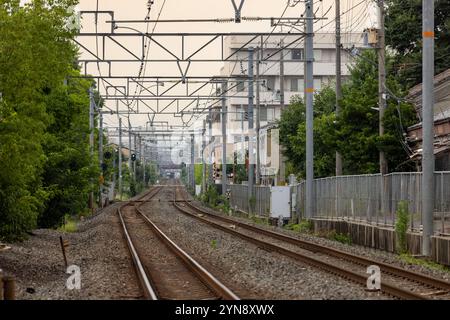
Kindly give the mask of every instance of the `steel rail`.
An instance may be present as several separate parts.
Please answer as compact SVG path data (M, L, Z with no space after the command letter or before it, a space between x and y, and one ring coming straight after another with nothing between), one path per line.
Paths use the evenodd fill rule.
M133 205L133 201L129 201L131 202L126 203L118 208L117 211L124 234L128 248L130 252L136 274L139 280L139 284L144 292L144 298L151 300L158 300L158 297L154 289L151 284L151 282L135 248L131 239L130 234L123 218L122 213L122 209L127 206ZM157 195L162 188L157 187L155 193L150 194L155 190L153 189L146 193L142 196L138 198L138 200L142 199L151 194L151 195L150 199Z
M187 201L186 204L191 208L209 216L227 223L231 223L242 228L268 236L283 241L296 245L302 248L315 253L317 252L325 254L364 266L375 265L379 266L382 271L388 274L404 278L435 288L445 290L450 292L450 282L443 280L431 277L430 276L407 270L375 260L358 256L335 248L331 248L308 241L303 240L276 232L268 230L231 219L215 214L213 214L195 206L191 203Z
M363 285L367 285L367 275L354 272L310 256L289 250L269 242L257 239L228 227L222 225L190 212L185 209L180 207L178 203L174 201L173 206L183 213L215 228L243 239L256 245L257 246L269 251L276 252L280 254L302 262L330 273ZM389 282L382 282L381 291L392 296L403 299L414 300L428 300L428 298L419 294L400 288ZM205 212L198 210L198 212L205 213ZM233 225L237 225L236 224L233 220ZM188 202L185 203L189 205Z
M126 241L128 247L131 255L136 273L138 277L140 286L144 292L144 298L151 300L158 300L156 292L152 286L150 280L140 259L136 249L131 239L129 232L122 215L122 209L126 206L133 205L133 202L128 202L118 208L118 214L124 234ZM145 197L154 190L150 190L150 191L137 199L141 199ZM153 197L161 190L161 188L157 188L155 193L150 196Z
M211 290L220 298L227 300L240 300L240 298L235 294L176 244L142 212L141 207L160 192L164 186L159 186L140 197L127 203L120 207L118 211L121 222L133 260L135 268L141 287L144 291L144 295L147 299L158 300L158 295L153 287L151 283L151 277L147 273L140 259L136 249L132 241L122 215L121 209L126 206L134 206L137 213L143 218L145 222L168 249L177 256L188 269L195 274L197 278ZM152 193L155 189L157 191ZM149 194L151 196L146 198Z
M221 298L227 300L240 300L240 298L229 289L188 254L176 244L160 229L138 208L135 210L143 217L146 222L152 229L155 233L162 241L176 256L180 258L187 267L210 289Z

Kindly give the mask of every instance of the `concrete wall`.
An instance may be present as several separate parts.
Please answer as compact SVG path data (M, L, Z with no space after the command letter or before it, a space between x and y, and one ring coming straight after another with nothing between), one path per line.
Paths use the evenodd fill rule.
M318 219L313 219L314 232L337 230L336 232L349 235L352 240L352 243L363 246L395 253L396 243L395 229L366 224L358 222L336 220ZM446 237L438 237L436 236L432 238L432 257L433 261L450 266L450 238ZM407 233L407 247L410 254L417 255L421 255L422 236L417 233Z

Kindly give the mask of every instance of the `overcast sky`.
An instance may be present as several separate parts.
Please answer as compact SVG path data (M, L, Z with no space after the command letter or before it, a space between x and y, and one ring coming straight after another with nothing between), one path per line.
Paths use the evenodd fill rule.
M151 19L156 19L161 11L160 19L219 18L234 18L234 11L231 0L154 0L151 13ZM244 22L240 24L230 23L223 24L213 23L187 23L179 24L159 23L154 32L263 32L272 30L269 21L260 23ZM366 28L372 26L376 23L376 10L374 10L374 0L341 0L341 12L345 13L342 18L342 33L361 31ZM108 10L115 11L115 20L134 19L144 19L147 12L147 0L98 0L98 10ZM245 0L241 16L252 17L280 17L286 7L288 0ZM317 17L325 16L328 20L318 21L315 25L315 30L334 32L335 0L315 0L315 10ZM296 1L291 0L284 17L299 17L304 11L304 2L294 5ZM217 75L223 63L212 63L200 71L204 74ZM96 10L97 0L80 0L79 10ZM83 32L95 32L93 18L86 17L83 20ZM125 74L138 74L140 64L134 65L122 66L120 70ZM157 75L167 66L162 64L158 66L151 65L147 71L147 75ZM98 32L104 32L108 30L109 25L105 21L110 17L104 16L99 18ZM148 117L140 117L134 116L133 125L144 125ZM146 28L145 24L136 25L129 24L125 25L145 32ZM117 125L117 117L109 117L105 120L108 125ZM131 50L134 45L130 42L128 45ZM154 25L149 25L151 30ZM165 1L165 6L161 9Z

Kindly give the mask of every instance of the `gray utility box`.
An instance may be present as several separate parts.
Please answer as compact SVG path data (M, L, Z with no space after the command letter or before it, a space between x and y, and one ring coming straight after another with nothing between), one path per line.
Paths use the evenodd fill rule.
M291 217L291 195L289 186L277 186L275 187L271 187L270 215L270 217L278 219L281 217L285 220L289 220Z

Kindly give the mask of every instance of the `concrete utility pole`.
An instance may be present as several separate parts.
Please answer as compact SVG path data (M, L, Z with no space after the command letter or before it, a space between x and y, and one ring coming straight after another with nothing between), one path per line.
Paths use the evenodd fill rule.
M285 97L284 74L284 50L281 50L280 53L280 113L282 113L285 107ZM285 183L285 163L283 153L283 149L280 143L279 146L279 181L278 181L280 185L284 185ZM283 48L284 46L284 42L282 38L280 42L280 47Z
M306 114L306 188L305 215L307 219L313 218L314 198L313 190L314 178L314 159L313 110L314 81L313 74L313 63L314 59L313 52L313 27L314 21L313 0L310 0L305 3L306 7L306 28L305 51L305 92Z
M248 194L249 204L253 194L254 170L253 147L254 111L254 52L254 48L250 47L248 50L249 57L248 66L248 76L249 80L248 91L248 126L249 138L248 145L249 155L248 178Z
M93 88L91 87L89 90L90 101L89 122L89 128L90 132L89 139L90 151L91 159L93 159L94 155L94 119L95 105ZM94 206L94 194L92 190L89 195L89 208L92 210ZM91 179L91 183L93 184L93 179Z
M227 185L227 102L226 97L227 87L227 83L225 80L222 84L222 140L222 195L226 195Z
M215 180L213 176L213 162L212 157L213 149L212 144L213 140L212 131L212 111L210 106L208 113L208 121L209 139L208 158L208 163L209 167L208 174L208 185L214 185Z
M134 148L134 153L137 153L137 148L136 139L137 141L136 135L133 135L134 139L133 150ZM133 164L133 177L136 181L136 161L134 161Z
M190 181L192 189L195 195L196 182L195 184L195 135L193 134L191 134L191 154L190 177Z
M385 17L384 0L378 0L379 12L379 39L378 58L379 80L379 133L380 137L384 135L384 124L383 120L385 112L386 106L386 82L385 59ZM380 166L380 172L383 176L388 173L388 169L385 154L382 150L379 154Z
M341 108L340 105L340 100L342 97L341 74L341 32L340 9L340 0L335 0L335 4L336 10L335 14L336 18L336 116L339 116ZM336 153L336 176L340 176L343 174L342 163L342 156L338 150Z
M381 138L384 134L384 117L386 106L386 83L385 60L385 19L384 0L378 0L379 14L379 28L378 55L379 87L379 135ZM381 179L382 190L381 195L381 203L382 213L385 217L385 222L387 222L387 205L386 201L387 187L385 176L388 172L387 162L384 151L379 151L379 160Z
M146 184L146 156L145 154L146 150L145 141L144 143L142 156L143 166L143 183L144 187L148 186Z
M119 155L119 189L120 201L122 201L123 186L122 183L122 118L119 118L119 151L118 149Z
M422 201L423 245L422 252L424 256L431 256L431 239L434 229L433 220L435 193L434 172L435 168L434 145L434 85L434 1L423 0L423 65L422 106L423 132L423 146L422 169L423 173L422 182Z
M246 153L245 152L245 143L244 126L244 122L245 114L243 104L241 104L241 156L242 164L245 164Z
M102 197L103 191L103 181L104 177L103 166L103 122L103 116L102 112L99 112L99 160L101 176L100 177L101 181L100 182L100 184L99 207L102 208L103 206L103 201Z
M132 161L131 162L132 146L131 144L132 142L131 138L132 134L132 129L130 119L128 116L128 144L129 150L128 165L130 177L131 179L133 178Z
M257 111L256 120L256 145L257 143L256 150L256 180L255 178L256 185L261 185L261 173L260 150L260 123L261 119L260 96L260 67L262 52L263 48L257 48L256 69L256 113Z
M205 134L206 132L206 120L203 120L202 142L202 193L205 193L206 191L206 169L205 158L206 140Z
M116 165L117 167L116 159L115 150L113 150L113 199L111 200L115 200L116 196L116 191L115 193L116 187Z

